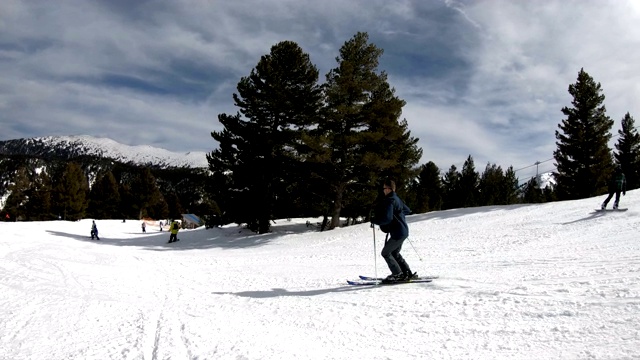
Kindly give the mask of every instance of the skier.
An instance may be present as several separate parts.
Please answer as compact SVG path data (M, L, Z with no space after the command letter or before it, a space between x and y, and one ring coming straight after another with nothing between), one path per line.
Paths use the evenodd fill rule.
M98 236L98 230L95 221L96 220L92 221L91 236L92 241L94 238L94 236L97 240L101 240L100 239Z
M376 204L372 223L379 226L381 231L387 233L381 254L392 273L385 280L386 282L403 281L414 279L419 276L411 271L409 266L400 253L404 241L408 236L409 230L405 219L405 215L409 214L410 210L395 193L396 185L394 181L387 179L383 185L384 198Z
M177 236L177 234L179 230L180 225L179 224L175 219L171 224L170 229L171 234L168 243L170 243L178 241Z
M607 198L606 198L601 207L602 210L606 209L606 206L615 193L615 199L613 209L618 209L621 191L626 196L626 179L624 174L620 165L617 165L613 174L609 182L608 189L609 193Z
M145 233L146 233L146 224L144 220L142 223L142 232Z

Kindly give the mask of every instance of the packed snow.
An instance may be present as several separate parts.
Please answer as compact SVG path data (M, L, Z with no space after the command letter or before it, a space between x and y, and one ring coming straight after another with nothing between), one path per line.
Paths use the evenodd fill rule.
M402 251L413 270L422 275L440 275L434 282L380 286L348 286L345 281L361 275L387 275L389 271L379 254L385 234L365 223L320 233L314 226L319 219L276 220L271 234L258 235L236 225L210 229L181 230L178 243L166 244L170 235L151 222L143 235L140 220L96 220L101 241L89 240L91 219L73 222L0 223L0 359L563 359L640 359L640 191L629 191L620 204L629 211L595 212L605 197L532 205L493 206L433 212L408 216L411 234Z

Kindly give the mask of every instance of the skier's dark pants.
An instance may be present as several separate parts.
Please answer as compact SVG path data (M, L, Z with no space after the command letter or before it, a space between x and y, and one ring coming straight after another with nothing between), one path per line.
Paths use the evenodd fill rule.
M603 204L606 207L609 201L610 201L614 194L615 194L615 197L614 206L618 207L620 196L621 191L619 190L610 190L609 193L608 197L605 200Z
M174 233L170 234L170 238L169 240L170 242L175 241L177 241L177 234L172 234Z
M400 239L391 239L386 240L383 248L381 252L382 257L384 258L389 268L394 275L410 272L410 268L409 266L400 254L403 243L406 238Z

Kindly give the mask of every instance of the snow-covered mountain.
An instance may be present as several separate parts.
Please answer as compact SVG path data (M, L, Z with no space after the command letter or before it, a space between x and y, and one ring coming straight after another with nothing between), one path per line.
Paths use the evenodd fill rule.
M545 173L539 174L537 179L539 186L540 190L550 186L555 186L556 182L552 172L549 172Z
M81 136L56 136L0 141L0 154L11 155L20 155L43 156L51 155L71 157L80 156L95 156L109 158L121 162L142 165L151 165L163 168L174 167L207 168L206 152L198 152L178 153L163 149L146 145L132 146L119 143L111 139L83 135Z

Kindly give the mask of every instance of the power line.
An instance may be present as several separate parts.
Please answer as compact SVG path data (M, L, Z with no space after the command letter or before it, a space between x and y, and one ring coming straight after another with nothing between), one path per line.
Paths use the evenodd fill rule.
M552 158L542 161L537 161L533 164L519 169L514 170L514 172L517 172L531 167L540 165L541 164L555 159L556 158Z
M534 166L536 166L536 167L541 164L555 159L556 158L552 158L542 161L537 161L534 163L530 165L514 170L514 172L516 172L530 168ZM619 131L612 135L612 139L621 135ZM640 127L640 125L633 128L634 130L638 130ZM538 175L538 171L536 169L536 176ZM554 165L553 169L557 168Z
M550 158L542 161L537 161L530 165L525 166L521 168L514 170L514 172L525 170L534 166L536 166L536 177L540 176L539 175L538 166L542 164L556 159L554 158ZM611 135L612 139L621 135L619 130L614 134ZM554 166L547 172L549 172L554 170L558 167ZM443 177L445 173L446 175L446 171L442 170L440 171ZM640 127L640 125L634 127L633 130L638 130Z

